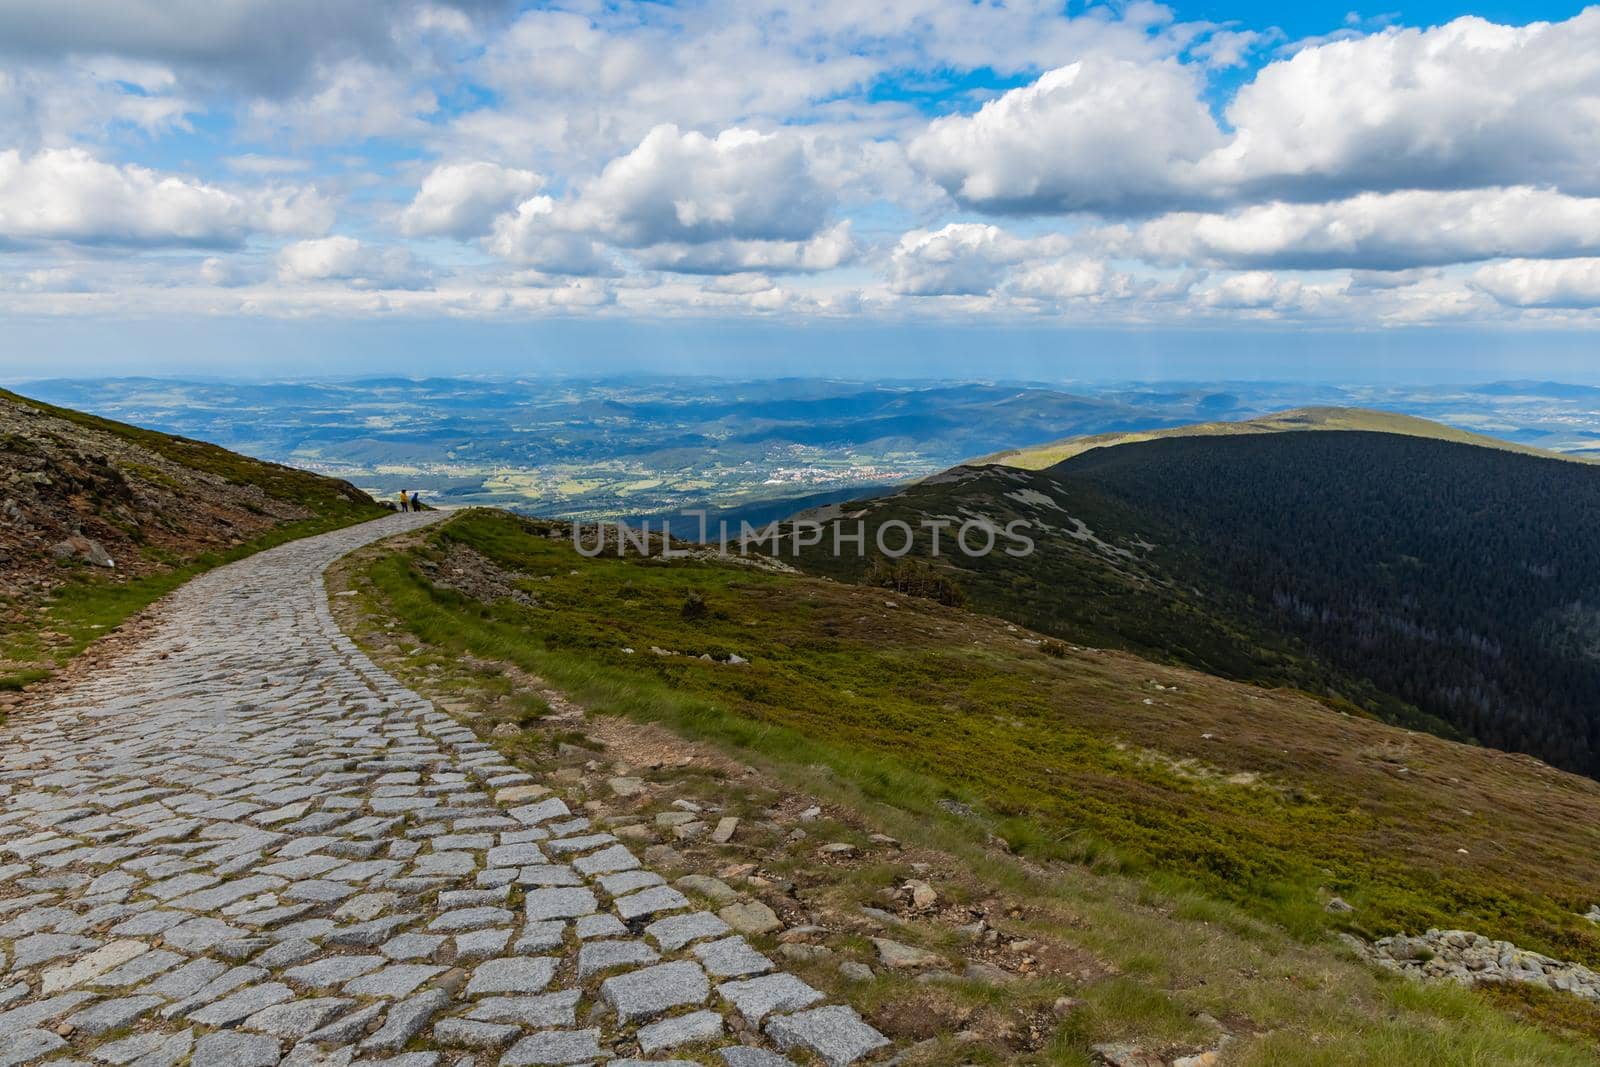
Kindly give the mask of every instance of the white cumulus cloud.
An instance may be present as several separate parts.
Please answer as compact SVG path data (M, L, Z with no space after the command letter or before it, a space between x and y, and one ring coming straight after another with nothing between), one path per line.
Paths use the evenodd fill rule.
M1172 60L1146 62L1094 57L1046 72L1034 84L1007 92L971 116L942 117L909 146L912 160L963 204L998 212L1140 212L1187 199L1194 184L1194 167L1225 141L1199 97L1203 86L1197 72Z
M0 239L19 241L57 240L91 244L223 246L238 244L253 232L296 234L324 232L333 221L332 206L313 190L270 188L241 193L182 176L164 174L141 166L108 164L80 148L46 149L26 158L17 150L0 151Z
M975 114L938 118L910 147L911 159L962 204L997 213L1093 213L1125 216L1251 199L1320 200L1407 189L1451 190L1538 184L1580 195L1600 190L1600 6L1564 22L1506 26L1467 16L1431 29L1395 29L1308 46L1257 71L1226 108L1227 132L1205 106L1202 71L1176 60L1090 58L1048 71L1032 84L1008 91Z
M1250 189L1263 188L1279 194L1318 197L1355 191L1410 188L1454 189L1527 183L1550 184L1569 191L1600 192L1600 174L1593 163L1600 152L1600 7L1591 7L1565 22L1507 26L1468 16L1431 29L1395 29L1307 48L1266 67L1237 94L1225 113L1237 136L1213 163L1220 177Z
M400 216L402 232L411 236L442 235L463 238L480 236L489 230L496 216L538 190L544 183L538 174L528 170L504 167L491 162L475 161L438 165L424 178L413 200Z
M1127 297L1133 290L1131 281L1126 275L1110 270L1104 261L1085 258L1069 258L1038 263L1018 272L1010 281L1008 290L1016 295L1051 301L1092 300Z
M504 260L545 273L586 276L612 273L615 269L603 247L591 237L564 227L558 217L557 204L550 196L539 195L525 200L513 211L501 216L494 221L492 234L485 241L485 248Z
M584 188L574 211L576 226L604 233L619 244L636 248L673 242L690 244L726 240L806 241L823 229L834 206L834 195L813 173L802 142L796 135L730 128L713 137L667 124L652 129L635 149L607 164L598 177Z
M277 255L278 280L291 284L336 281L357 289L426 289L430 280L426 271L417 264L407 249L396 247L373 247L345 234L303 241L284 246Z
M1488 294L1502 304L1518 308L1562 308L1577 309L1600 308L1600 257L1559 261L1515 260L1487 265L1474 273L1471 280L1473 287Z
M810 273L832 270L854 259L857 252L849 221L844 221L806 240L777 240L729 239L704 243L666 243L653 245L636 251L633 258L641 265L653 269L670 270L682 273L715 275L756 271Z
M1515 187L1445 192L1415 190L1383 194L1370 193L1328 203L1308 204L1277 201L1223 213L1176 212L1137 226L1127 237L1111 237L1109 243L1120 251L1155 262L1236 267L1397 270L1506 257L1567 257L1600 252L1600 198L1574 198L1549 189Z
M1009 267L1031 257L1042 256L1065 243L1056 239L1021 239L991 224L953 223L936 230L917 229L903 234L889 258L889 289L905 295L930 296L982 295L991 292L1005 277Z

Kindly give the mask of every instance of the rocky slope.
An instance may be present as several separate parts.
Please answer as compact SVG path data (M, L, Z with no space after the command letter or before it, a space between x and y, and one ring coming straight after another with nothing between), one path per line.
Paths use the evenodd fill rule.
M216 447L45 405L0 389L0 641L14 670L50 660L62 635L40 621L44 603L67 589L92 590L91 602L216 558L247 550L253 542L298 528L335 525L379 512L372 500L348 483L249 459Z

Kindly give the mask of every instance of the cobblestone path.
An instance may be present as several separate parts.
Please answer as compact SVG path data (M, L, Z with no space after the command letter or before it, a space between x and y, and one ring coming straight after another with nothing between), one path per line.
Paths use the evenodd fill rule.
M330 562L359 546L438 518L437 513L394 517L277 548L196 578L166 602L146 638L68 690L18 709L0 729L0 1067L31 1062L177 1067L268 1067L275 1064L510 1065L693 1061L747 1067L818 1061L841 1066L885 1048L879 1033L772 962L649 870L618 840L574 816L556 794L376 667L334 626L320 576Z

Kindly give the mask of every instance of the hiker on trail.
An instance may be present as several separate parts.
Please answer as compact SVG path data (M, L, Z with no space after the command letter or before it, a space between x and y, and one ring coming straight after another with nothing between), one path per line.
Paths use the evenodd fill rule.
M411 510L419 512L422 508L418 492L413 490L410 501Z
M404 512L409 511L407 494L405 490L401 490L399 493L399 511Z

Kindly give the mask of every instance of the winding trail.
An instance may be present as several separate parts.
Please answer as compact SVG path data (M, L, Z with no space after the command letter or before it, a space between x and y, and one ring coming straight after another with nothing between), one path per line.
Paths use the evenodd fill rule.
M66 690L17 709L0 731L0 1067L35 1062L214 1067L378 1063L407 1067L662 1062L687 1055L729 1067L779 1067L792 1051L839 1067L887 1049L879 1033L764 957L711 913L699 911L615 839L572 814L556 793L374 665L333 623L321 575L349 551L443 517L403 514L285 545L197 577L161 604L148 635Z

